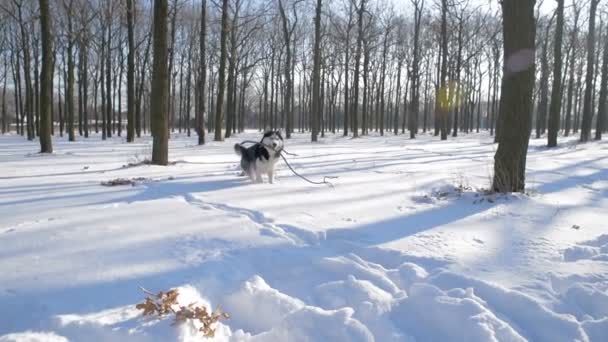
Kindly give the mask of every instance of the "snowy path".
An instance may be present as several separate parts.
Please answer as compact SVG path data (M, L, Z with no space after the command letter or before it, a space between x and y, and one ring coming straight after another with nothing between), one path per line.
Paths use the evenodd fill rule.
M36 155L36 146L17 137L0 135L0 342L24 339L47 341L188 341L205 340L188 326L172 328L169 321L142 320L133 306L143 298L139 285L155 291L179 286L182 303L198 302L221 307L233 316L218 327L217 341L574 341L605 341L608 335L608 143L578 145L571 141L554 151L542 148L543 141L531 141L528 170L529 195L485 196L472 189L488 186L495 146L486 135L473 135L442 143L427 135L413 141L400 137L371 137L354 140L331 136L311 146L302 135L287 142L287 149L298 154L292 164L308 177L337 176L335 188L311 186L292 176L281 164L277 184L252 184L237 175L237 159L232 153L232 144L239 139L257 139L257 133L248 133L228 142L195 147L195 137L171 139L171 159L179 162L169 167L142 166L123 168L149 154L149 140L126 146L118 139L101 142L97 138L73 144L60 141L53 156ZM99 182L119 177L149 177L136 186L102 187Z

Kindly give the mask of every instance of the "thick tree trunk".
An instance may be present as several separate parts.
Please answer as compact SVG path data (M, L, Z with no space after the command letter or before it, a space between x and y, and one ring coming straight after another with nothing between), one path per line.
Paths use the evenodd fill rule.
M225 138L229 138L232 134L235 121L235 114L236 104L235 90L237 79L236 71L237 55L237 44L236 32L238 25L238 5L230 25L231 28L230 33L230 52L228 60L227 92L225 121L226 125L225 134Z
M409 132L410 130L410 138L414 140L418 130L419 105L420 97L420 76L419 72L420 48L420 33L421 19L424 5L424 1L413 0L414 8L414 38L413 61L411 69L411 106Z
M39 0L40 12L41 37L42 43L42 68L40 77L41 79L41 96L40 131L40 139L41 153L52 153L53 151L51 136L51 129L52 121L51 114L53 86L53 47L52 24L48 0Z
M205 89L207 68L206 63L206 0L202 0L201 5L201 17L200 48L200 71L198 89L199 87L198 102L199 100L198 111L196 115L196 125L195 129L198 136L198 144L202 146L205 142L205 121L204 117L206 109Z
M357 138L359 134L358 121L358 114L359 92L359 71L363 38L363 14L365 10L365 0L361 0L358 12L358 30L357 45L355 57L354 82L353 86L354 90L353 103L352 102L351 115L350 115L353 125L353 137Z
M228 15L228 0L222 0L222 15L221 26L222 28L220 42L220 64L219 69L218 92L216 104L215 126L214 139L216 141L222 141L223 139L221 129L222 131L222 126L224 102L226 75L227 49L227 42L230 26Z
M605 36L601 76L601 82L599 98L599 104L598 115L596 123L595 140L602 140L602 133L605 127L607 112L608 86L608 35Z
M82 111L83 129L85 138L89 138L89 126L88 103L88 47L88 43L86 41L82 41L80 46L81 62L81 75L80 79L82 83L82 101L81 99L82 107Z
M507 1L502 1L505 70L502 83L501 102L499 118L502 122L498 148L495 157L493 189L500 192L519 192L525 190L525 171L527 151L530 132L532 104L532 96L534 85L535 26L534 11L535 0L522 0L517 2ZM513 63L516 59L520 63Z
M541 54L541 60L540 91L540 95L536 120L536 138L539 139L545 132L547 119L548 101L548 93L549 65L548 58L549 32L552 25L552 19L547 25L545 32L543 46Z
M349 53L350 47L349 48L350 39L350 28L349 26L346 39L345 56L344 67L345 73L344 98L344 102L343 125L343 136L348 136L348 128L349 106L349 83L348 79L349 73L350 55Z
M1 128L2 134L6 133L9 129L6 100L6 93L8 77L7 72L8 74L8 58L6 53L4 56L4 73L3 77L4 81L3 83L2 100L2 123Z
M594 107L592 99L595 57L595 22L596 12L599 0L591 0L587 47L587 68L585 82L585 90L583 104L583 109L581 131L580 142L587 142L590 138Z
M442 0L442 7L441 36L441 72L439 85L440 87L437 96L438 100L436 108L436 114L439 118L441 140L447 140L448 132L448 120L450 104L448 98L448 89L449 87L446 81L447 77L447 71L448 63L447 59L448 51L447 22L447 0Z
M312 106L311 110L312 124L312 132L311 141L315 142L318 138L319 128L318 121L318 113L320 105L320 71L321 57L320 53L321 27L322 0L317 0L316 6L315 23L315 37L313 54L314 52L313 72ZM348 127L345 124L345 133ZM345 101L345 107L347 107L347 101Z
M578 26L579 12L575 7L574 27L573 25L571 40L570 44L570 48L572 52L570 56L569 69L569 81L567 94L566 116L565 121L564 134L566 137L569 136L572 123L573 98L574 90L574 86L576 81L575 77L576 59L577 54L576 47L577 38L578 32Z
M153 140L152 163L158 165L168 165L168 133L166 105L166 99L168 87L167 50L167 23L168 7L167 0L154 0L154 11L153 52L154 56L153 60L152 91L150 103L151 117L153 121Z
M135 70L135 54L134 31L134 13L135 9L133 5L133 0L126 0L127 10L128 47L127 76L127 142L133 142L135 135L135 86L134 82Z
M292 67L292 59L291 40L292 30L288 26L288 22L283 5L283 1L279 0L278 3L279 10L282 21L282 27L284 40L286 51L286 57L284 67L285 82L286 82L284 89L284 107L283 111L286 118L286 138L291 138L291 134L293 129L293 112L291 107L292 95L292 89L293 81L291 73Z
M557 146L557 137L560 126L561 103L562 97L562 69L562 41L564 22L564 0L557 0L558 5L557 12L557 18L554 45L554 62L553 81L550 106L549 111L548 138L548 147L553 147Z
M108 9L107 26L107 48L105 57L106 59L105 73L106 79L106 102L105 106L106 124L106 136L111 138L113 129L112 122L112 116L113 111L112 104L111 74L111 58L112 54L111 41L111 29L112 25L111 20L111 11L112 10ZM111 6L111 3L108 4Z
M67 92L65 96L65 100L67 121L67 128L69 141L75 141L74 123L75 117L74 88L75 79L74 72L74 62L73 49L74 41L72 23L72 14L68 13L68 38L66 54L67 52ZM68 8L68 12L72 11L72 8Z

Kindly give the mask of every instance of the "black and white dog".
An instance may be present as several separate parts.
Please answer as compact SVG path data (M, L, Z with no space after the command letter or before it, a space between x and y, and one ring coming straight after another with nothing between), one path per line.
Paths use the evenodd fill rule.
M237 155L241 156L240 164L242 169L250 178L254 182L259 183L263 183L262 174L267 174L269 183L273 183L274 166L280 158L283 147L283 139L279 131L268 131L263 136L262 140L252 146L247 148L238 143L234 145L234 149Z

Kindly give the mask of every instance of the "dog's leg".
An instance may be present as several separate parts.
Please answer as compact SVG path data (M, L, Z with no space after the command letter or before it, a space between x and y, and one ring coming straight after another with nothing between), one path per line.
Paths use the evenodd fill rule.
M253 183L257 182L256 181L256 178L255 171L251 170L250 169L247 173L247 174Z
M254 182L259 183L263 183L263 179L261 174L260 172L256 170L256 181Z
M268 179L270 184L273 184L273 170L272 170L268 172Z

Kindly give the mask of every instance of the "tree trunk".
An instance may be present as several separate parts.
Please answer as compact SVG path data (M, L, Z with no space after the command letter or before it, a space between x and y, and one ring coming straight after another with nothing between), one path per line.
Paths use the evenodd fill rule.
M167 0L155 0L154 4L153 59L152 90L150 103L151 117L153 121L153 142L152 163L158 165L168 165L168 133L166 105L166 99L168 87L167 50L167 25L168 5Z
M553 81L550 106L549 111L548 138L548 147L553 147L557 146L557 137L560 126L561 103L562 95L561 89L562 75L562 41L564 22L564 0L557 0L558 5L557 10L557 18L554 45L554 62Z
M608 90L608 33L605 37L602 66L601 77L601 82L599 98L599 104L598 115L596 125L595 140L602 140L602 133L605 128L606 118Z
M218 92L216 104L215 129L214 136L214 141L223 141L222 132L221 133L222 127L224 100L226 76L227 48L227 42L230 26L228 15L228 0L222 0L222 15L221 26L222 28L220 42L220 64L219 69Z
M448 85L446 81L447 77L447 71L448 63L447 59L448 51L447 22L447 0L442 0L442 7L441 36L441 72L439 85L440 87L437 96L438 100L436 108L436 114L439 118L440 129L441 133L441 140L447 140L448 132L448 118L450 105L448 101Z
M321 57L320 53L321 27L322 0L317 0L316 6L315 25L314 58L313 67L313 73L312 106L311 110L312 124L312 132L311 141L316 142L318 138L319 128L318 121L318 116L320 100L320 69ZM345 124L345 133L348 127ZM345 107L347 107L347 101L345 101Z
M40 77L41 95L40 131L40 139L41 153L52 153L53 151L51 136L51 129L52 121L51 114L53 86L53 47L52 24L48 0L39 0L40 12L41 37L42 43L42 68Z
M228 60L227 90L225 122L226 126L225 134L225 138L229 138L232 134L235 118L235 111L236 107L235 103L236 99L234 90L236 86L237 77L236 73L237 53L237 44L236 31L238 27L238 5L230 25L230 52Z
M564 134L566 137L569 136L572 120L573 101L574 87L576 81L575 76L577 50L576 52L576 46L578 31L578 22L580 11L575 6L574 11L574 27L573 25L570 47L572 51L570 58L569 82L568 86L567 95L566 116L565 121Z
M286 138L290 139L293 128L293 112L291 107L292 95L292 87L293 81L291 76L292 62L292 53L290 41L291 41L292 30L288 26L288 22L283 5L283 1L279 0L278 3L279 10L282 21L282 25L284 40L286 51L286 58L284 66L284 72L286 84L284 88L284 114L286 117Z
M68 20L67 18L68 26L68 38L66 54L67 54L67 92L65 96L65 100L67 121L67 128L69 141L75 141L74 124L75 114L74 91L74 85L75 81L74 72L74 62L73 49L74 41L72 23L72 8L68 8Z
M111 11L112 10L108 9L107 26L107 48L105 58L106 56L106 64L105 69L106 75L106 103L105 107L106 123L106 136L111 138L112 134L112 111L113 113L112 104L111 74L111 57L112 53L111 42ZM108 3L110 7L112 3Z
M548 90L549 69L548 54L549 31L552 25L552 18L549 22L545 31L544 40L541 56L541 62L540 91L540 95L536 120L536 138L539 139L543 133L544 135L547 120Z
M587 142L590 138L594 107L592 99L595 57L595 22L596 12L599 0L591 0L587 47L587 68L585 82L586 83L583 104L583 112L580 141L583 142Z
M525 190L525 169L528 144L530 133L532 102L535 68L534 64L535 42L535 27L534 10L535 0L522 0L517 2L507 1L502 2L503 21L504 55L505 66L503 76L500 111L499 118L502 122L498 148L495 157L493 185L493 190L501 192L519 192ZM524 60L526 63L513 63L514 60Z
M413 0L414 8L414 38L413 61L411 71L411 75L412 79L411 84L411 108L409 124L410 138L414 140L418 130L419 105L420 97L420 76L419 72L420 46L419 48L421 19L424 5L424 1Z
M134 31L134 13L135 9L133 5L133 0L126 0L127 10L128 47L127 76L127 142L133 142L135 135L135 86L134 82L135 68L135 54Z
M354 93L352 106L351 111L351 119L353 123L353 137L358 137L358 124L358 114L359 92L359 71L361 55L363 36L363 15L365 11L365 0L361 0L358 12L358 30L357 45L355 57L354 81L353 87Z
M205 121L204 117L206 109L205 88L207 67L206 64L206 0L202 0L201 5L201 17L200 48L200 72L198 89L199 87L199 103L198 111L196 115L196 130L198 137L198 144L202 146L205 142Z
M6 99L6 93L8 77L7 73L8 71L8 58L6 53L4 56L4 78L2 96L2 121L1 130L2 134L6 133L9 129L7 112Z

